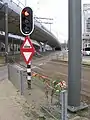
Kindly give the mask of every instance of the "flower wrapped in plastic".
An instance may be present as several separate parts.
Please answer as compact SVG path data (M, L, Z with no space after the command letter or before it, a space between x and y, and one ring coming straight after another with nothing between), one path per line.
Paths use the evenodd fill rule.
M47 79L49 77L42 75L41 76L42 79Z
M54 94L56 93L57 94L61 92L62 90L66 88L66 82L64 81L59 80L55 80L52 82L52 86L51 97L51 102L52 104Z
M56 92L60 92L61 90L66 88L66 82L64 81L57 80L53 81L53 88L54 88Z
M34 72L32 75L32 77L36 77L37 75L38 74Z

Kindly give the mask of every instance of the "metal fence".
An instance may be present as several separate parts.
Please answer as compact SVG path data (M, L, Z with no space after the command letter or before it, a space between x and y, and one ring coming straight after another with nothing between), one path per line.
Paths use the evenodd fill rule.
M24 95L24 92L27 86L26 77L27 72L26 72L24 68L17 64L8 64L8 80L10 80L13 85L19 90L21 95Z
M67 113L67 90L63 89L65 88L59 89L58 88L58 87L53 86L53 80L51 83L51 79L45 76L38 74L34 72L32 72L32 76L33 84L34 84L40 88L44 93L45 91L45 98L46 98L43 105L41 105L41 108L52 117L56 120L68 120ZM8 78L16 88L20 91L21 95L25 95L27 90L26 91L27 87L27 82L26 78L27 74L25 68L24 68L17 64L8 64ZM61 82L57 81L59 82L58 85L60 85L59 83ZM60 91L57 91L58 90Z

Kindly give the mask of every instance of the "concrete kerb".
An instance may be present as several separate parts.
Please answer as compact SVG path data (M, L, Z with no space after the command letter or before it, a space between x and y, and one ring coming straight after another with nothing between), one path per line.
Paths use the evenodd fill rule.
M67 63L69 62L65 60L60 60L52 59L52 61L62 62ZM82 65L90 67L88 66L90 66L90 62L82 62Z
M0 64L0 67L7 66L4 64Z

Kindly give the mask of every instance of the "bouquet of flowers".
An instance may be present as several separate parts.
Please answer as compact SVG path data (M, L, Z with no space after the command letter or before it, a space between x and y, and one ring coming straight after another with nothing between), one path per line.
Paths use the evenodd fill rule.
M52 82L52 86L55 90L55 92L59 92L67 87L66 84L66 82L65 81L55 80Z

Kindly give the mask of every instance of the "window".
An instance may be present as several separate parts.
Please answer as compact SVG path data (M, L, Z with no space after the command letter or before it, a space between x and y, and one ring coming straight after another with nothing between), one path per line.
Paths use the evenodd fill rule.
M90 51L90 47L86 48L85 47L85 51Z
M90 46L90 44L87 45Z

